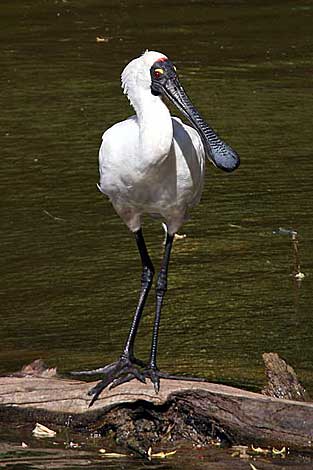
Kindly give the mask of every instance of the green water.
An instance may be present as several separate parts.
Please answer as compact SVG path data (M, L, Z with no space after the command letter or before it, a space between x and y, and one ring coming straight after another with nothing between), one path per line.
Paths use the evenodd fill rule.
M159 367L167 371L205 376L213 380L258 390L265 381L261 354L266 351L277 352L293 365L306 388L313 396L312 288L313 204L312 115L313 111L312 50L312 1L212 1L86 1L3 0L0 7L0 38L1 154L0 163L2 263L0 269L1 340L0 355L0 373L8 373L39 357L62 372L97 367L115 360L120 353L136 303L140 277L140 262L132 236L95 186L98 181L97 154L102 132L111 125L133 113L120 89L119 76L124 65L147 48L164 52L175 62L183 85L195 104L210 123L239 153L242 161L240 169L229 177L208 164L205 188L201 203L192 213L192 219L181 229L188 237L175 243L170 269L169 287L160 330ZM299 285L292 281L293 260L291 238L272 234L279 226L299 231L301 264L305 277ZM163 232L158 222L146 219L144 225L146 240L157 267L162 251ZM152 294L136 344L137 355L144 358L148 355L154 311ZM101 35L105 42L95 41Z

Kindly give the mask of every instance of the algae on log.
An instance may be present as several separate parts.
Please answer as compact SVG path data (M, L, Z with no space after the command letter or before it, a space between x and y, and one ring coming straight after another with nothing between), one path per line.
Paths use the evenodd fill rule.
M233 444L252 444L262 446L281 447L285 446L298 451L313 451L313 404L271 397L227 386L205 382L161 379L160 393L155 393L151 383L143 384L135 380L119 386L112 390L105 390L91 408L88 407L91 398L86 394L96 382L90 383L58 377L53 369L39 371L36 367L28 366L27 370L10 376L0 377L0 420L7 423L18 422L39 422L45 425L53 425L66 426L76 431L89 432L97 432L103 435L111 433L117 443L143 454L153 445L170 440L174 441L183 439L202 444L210 442L212 438L218 438Z

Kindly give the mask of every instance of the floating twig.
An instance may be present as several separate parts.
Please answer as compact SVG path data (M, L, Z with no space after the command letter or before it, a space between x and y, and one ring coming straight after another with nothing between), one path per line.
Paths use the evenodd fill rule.
M276 230L273 231L273 234L286 235L291 236L292 243L293 249L293 271L292 275L296 280L300 281L305 277L304 273L301 272L300 265L299 243L298 232L292 229L288 229L282 228L281 227Z
M49 212L47 210L43 209L43 212L48 216L54 220L60 222L58 221L62 222L66 222L66 220L62 218L54 216Z

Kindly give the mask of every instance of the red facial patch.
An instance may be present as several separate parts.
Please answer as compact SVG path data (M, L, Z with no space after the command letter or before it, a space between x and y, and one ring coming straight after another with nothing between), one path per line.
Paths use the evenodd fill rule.
M161 57L161 58L156 60L154 63L159 62L164 62L168 60L169 59L165 57Z

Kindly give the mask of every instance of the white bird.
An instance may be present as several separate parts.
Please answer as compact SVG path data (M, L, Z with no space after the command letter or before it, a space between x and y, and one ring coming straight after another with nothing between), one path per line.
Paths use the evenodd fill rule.
M144 382L148 377L152 382L157 393L159 389L161 377L176 378L159 370L156 363L158 335L160 316L164 295L167 289L167 277L169 260L174 236L186 219L189 210L199 202L203 186L206 156L216 166L226 171L232 171L239 166L239 158L235 151L222 141L212 129L208 126L190 101L179 82L175 66L164 54L153 51L146 51L143 55L131 61L124 69L121 77L122 87L136 113L127 119L114 125L104 132L99 153L100 182L99 189L110 198L113 207L135 236L142 263L141 291L138 304L122 354L116 362L95 370L79 372L91 374L98 373L104 374L104 378L88 393L93 396L90 406L95 401L103 389L110 385L110 388L135 378ZM167 229L164 256L156 284L156 309L149 363L145 364L134 357L134 341L147 296L152 284L154 268L146 247L141 226L141 220L143 213L160 217L166 224ZM163 95L173 102L191 123L193 127L184 124L179 118L171 116L168 108L163 100Z

